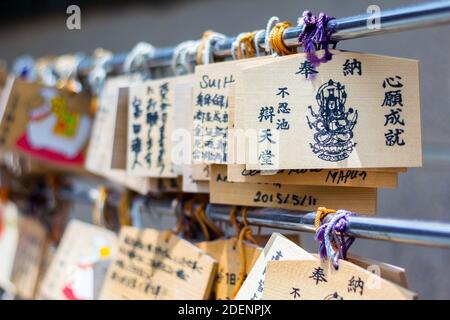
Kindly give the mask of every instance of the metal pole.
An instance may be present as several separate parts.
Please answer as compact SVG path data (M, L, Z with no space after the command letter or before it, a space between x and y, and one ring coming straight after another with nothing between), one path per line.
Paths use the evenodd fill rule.
M331 20L326 27L336 31L332 36L332 40L337 41L352 39L387 33L441 25L450 23L450 1L437 1L427 3L419 4L407 7L385 10L381 7L379 28L368 24L371 20L371 14L367 13L350 17ZM170 66L174 48L158 48L153 56L148 63L148 67L159 67ZM298 37L301 32L303 26L302 25L285 30L283 35L285 44L292 47L298 46ZM230 49L235 37L216 43L214 53L218 57L225 57L230 55ZM107 63L106 68L112 72L122 72L122 66L127 54L117 54ZM78 73L81 77L85 77L93 67L93 63L91 59L87 58L80 63ZM260 47L264 48L264 38L260 42Z
M450 222L430 222L426 221L371 217L362 215L354 215L349 218L348 234L358 238L362 238L435 247L450 248ZM247 220L250 225L303 232L314 232L314 222L315 216L314 212L307 213L289 210L266 208L248 208L247 215ZM174 215L174 199L167 197L137 196L146 199L148 212L169 215ZM97 189L63 188L59 192L62 199L89 203L93 203L98 195ZM229 222L231 206L226 205L208 204L206 210L207 214L212 220ZM117 206L117 195L107 199L110 205ZM238 215L238 221L242 218Z
M425 221L381 218L370 217L361 215L354 215L349 218L349 225L346 232L349 235L361 238L376 240L383 240L393 242L437 247L450 248L450 223L429 222ZM247 214L247 221L251 225L298 231L307 232L314 232L314 219L316 214L313 212L304 214L296 211L264 208L263 208L249 208ZM207 214L212 219L222 221L229 221L230 206L216 205L211 204L207 208Z

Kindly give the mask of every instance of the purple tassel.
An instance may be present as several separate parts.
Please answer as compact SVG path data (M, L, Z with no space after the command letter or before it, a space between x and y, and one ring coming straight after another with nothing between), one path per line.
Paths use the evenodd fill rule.
M338 270L338 260L341 259L347 260L347 253L355 238L346 236L345 232L348 226L349 221L349 217L353 213L343 210L338 210L333 218L328 222L321 225L316 233L315 238L319 243L319 254L321 259L331 259L334 267ZM333 244L339 249L336 253Z
M322 260L327 258L327 254L325 245L324 240L326 225L322 225L322 227L321 225L316 233L315 238L316 242L317 241L320 243L319 248L319 255Z
M299 24L303 24L303 29L298 38L299 44L304 47L304 52L307 53L307 60L316 66L327 61L331 60L332 56L331 52L329 50L329 43L331 39L331 36L334 30L327 29L328 22L335 18L328 16L322 11L318 17L314 16L309 10L303 12L302 17L298 21ZM324 49L325 53L322 58L318 58L315 53L316 47L319 49Z
M311 53L315 52L314 44L312 40L313 37L315 32L317 22L317 18L308 10L307 10L302 13L302 18L299 18L299 23L302 22L304 26L302 32L299 36L298 40L300 44L304 47L304 52Z

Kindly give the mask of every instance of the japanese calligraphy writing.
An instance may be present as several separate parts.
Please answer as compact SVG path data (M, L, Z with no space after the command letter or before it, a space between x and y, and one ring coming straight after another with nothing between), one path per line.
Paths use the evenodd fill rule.
M362 65L360 61L354 58L352 59L346 59L345 63L343 65L343 72L344 76L352 75L356 75L354 74L361 76L362 74Z
M218 270L213 288L213 298L217 300L230 300L233 296L236 286L239 282L247 277L247 271L251 270L262 249L252 244L245 242L243 244L243 251L236 249L236 239L230 238L232 239L222 239L211 241L207 241L198 243L197 246L203 250L209 255L218 261ZM241 254L245 254L245 266L242 266L243 260Z
M267 264L272 261L299 260L315 260L315 258L296 244L278 233L273 233L263 250L264 254L260 254L254 266L251 270L237 295L236 295L235 300L261 300L265 289L265 279L267 271ZM300 290L296 293L300 294Z
M296 74L299 74L304 75L305 79L307 79L312 76L318 73L315 68L313 64L310 61L306 60L300 65L298 72L297 70Z
M318 268L314 268L314 269L311 276L309 278L313 279L314 280L316 285L317 285L322 282L327 282L324 272L324 269L320 267L316 267Z
M302 53L259 64L250 64L237 74L238 82L235 98L235 131L240 130L248 136L246 143L237 144L243 155L236 163L243 164L250 170L309 169L342 169L416 167L422 164L421 148L420 107L418 62L414 60L352 52L334 51L332 60L314 66L315 74L305 61L307 55ZM261 132L267 133L266 129L271 129L271 141L259 139Z
M259 163L264 166L274 166L275 164L274 158L276 158L275 152L272 149L271 144L276 145L278 140L273 136L272 127L276 133L276 137L280 133L278 132L290 129L290 125L287 119L288 116L291 112L291 107L286 100L290 94L289 95L288 87L278 87L275 95L280 99L276 110L274 106L262 106L259 111L258 119L260 123L265 123L268 127L264 129L260 129L260 137L258 141L258 149L260 150L258 156ZM275 127L271 125L275 123Z
M211 65L198 66L195 71L196 82L194 86L193 95L193 142L192 159L195 164L227 163L228 159L227 145L228 127L228 110L230 95L235 83L235 77L232 72L226 66L230 66L230 62L225 62Z
M376 201L376 188L357 187L349 188L336 186L332 183L328 186L317 185L313 186L298 184L268 183L246 182L229 182L227 179L227 166L223 165L212 165L211 170L212 178L210 182L210 202L218 204L238 205L247 206L256 206L297 210L314 210L318 204L326 205L330 207L336 207L345 206L351 210L368 213L374 213ZM272 177L272 175L267 175L267 177Z
M300 298L300 289L298 288L294 288L293 286L291 293L290 291L291 296L292 294L294 299L296 298Z
M387 130L384 134L386 146L404 146L406 143L402 136L405 131L405 122L402 117L403 107L403 97L402 93L403 83L401 82L402 78L397 75L387 78L383 81L382 86L385 90L384 99L380 107L388 107L389 111L384 116L384 127L387 127Z
M363 295L364 285L364 281L359 277L352 276L348 283L348 292L351 292L358 293L361 295Z
M260 122L267 121L268 121L271 123L273 122L273 118L275 115L273 106L267 107L269 106L262 106L260 110L259 116L258 118Z
M101 93L98 99L98 105L91 133L85 164L86 169L94 174L103 176L115 182L126 186L134 191L144 194L148 193L148 179L144 177L132 177L128 176L125 167L127 151L127 135L123 132L127 130L128 108L128 87L132 81L135 81L135 76L129 75L122 75L120 76L110 77L106 80ZM145 146L135 145L136 151ZM115 161L120 158L123 162L119 165ZM144 111L145 105L142 105L142 110ZM122 88L121 95L118 91ZM133 162L136 160L133 154ZM134 166L139 168L138 163ZM123 97L125 92L126 98Z
M135 169L136 165L143 166L139 161L139 156L142 150L142 141L140 137L141 129L142 129L142 125L138 123L139 120L142 114L141 106L142 102L138 97L134 97L132 104L133 110L133 122L132 127L133 139L131 145L131 151L133 152L134 156L132 165L132 169Z
M398 300L413 299L416 295L412 292L390 281L384 279L365 268L344 260L340 260L339 265L339 269L336 270L327 263L302 259L297 259L297 261L291 260L273 261L267 262L267 271L264 286L263 299L268 300L272 299L281 300L366 300Z
M175 78L158 80L152 80L136 85L130 87L129 92L130 105L129 120L130 136L128 156L128 170L131 174L148 177L175 177L171 155L171 151L172 145L170 137L170 132L172 131L174 119L173 104L173 91L172 89Z
M119 296L134 299L201 299L208 295L209 284L213 276L214 260L205 254L198 248L186 241L181 239L174 235L167 238L167 234L151 229L140 230L130 227L125 227L121 229L118 252L109 269L105 284L102 290L101 297L111 299Z

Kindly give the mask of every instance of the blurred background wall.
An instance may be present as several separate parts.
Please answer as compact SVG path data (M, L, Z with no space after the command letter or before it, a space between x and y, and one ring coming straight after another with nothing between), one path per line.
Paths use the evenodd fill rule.
M235 35L241 32L264 28L268 18L273 15L295 22L306 8L317 14L321 11L336 17L343 17L365 12L368 5L375 4L385 9L419 3L427 1L397 0L384 1L374 0L342 0L338 1L328 0L203 0L181 1L164 0L159 2L120 1L84 1L80 2L52 1L3 1L0 5L0 57L11 63L16 56L27 54L37 57L50 54L61 54L81 51L89 54L99 46L117 53L128 52L138 41L147 41L156 46L171 46L185 40L200 38L204 30L211 29L229 35ZM450 25L428 29L409 31L341 42L337 48L349 50L411 58L420 60L421 76L422 126L424 150L424 167L410 170L400 176L398 190L379 190L378 213L380 217L450 221L450 108L449 103L450 81ZM352 248L353 252L401 266L407 269L411 289L419 293L420 298L437 299L450 299L450 278L447 273L450 266L450 250L396 244L358 239ZM81 30L67 30L66 25L66 6L79 3L81 10ZM317 247L311 235L304 235L303 240L307 248L316 251ZM78 213L91 211L89 207L77 206Z

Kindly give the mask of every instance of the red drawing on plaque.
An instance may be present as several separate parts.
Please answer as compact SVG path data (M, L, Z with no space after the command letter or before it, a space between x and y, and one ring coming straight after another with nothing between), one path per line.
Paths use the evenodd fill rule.
M43 104L29 112L29 117L25 133L15 142L19 148L36 157L65 164L83 164L84 160L83 149L89 137L91 124L91 120L88 116L69 111L64 98L58 94L57 90L49 88L45 88L41 90L40 95L45 100Z

